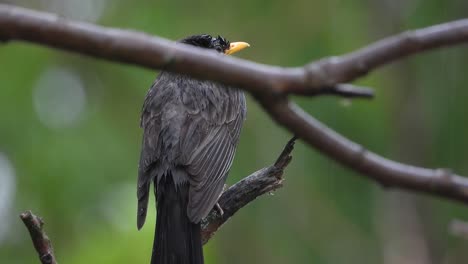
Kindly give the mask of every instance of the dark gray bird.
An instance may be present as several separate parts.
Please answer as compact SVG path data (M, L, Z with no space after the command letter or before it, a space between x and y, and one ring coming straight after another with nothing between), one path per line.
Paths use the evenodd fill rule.
M210 81L197 80L185 75L162 71L154 82L145 99L141 116L141 126L144 130L139 166L137 195L138 199L137 226L141 228L145 222L151 182L153 183L157 204L157 221L151 263L166 264L203 264L203 255L199 221L206 216L215 205L221 193L232 162L238 142L240 131L246 115L245 97L240 90ZM179 42L226 54L230 54L249 46L246 42L231 43L220 36L214 37L205 34L188 37Z

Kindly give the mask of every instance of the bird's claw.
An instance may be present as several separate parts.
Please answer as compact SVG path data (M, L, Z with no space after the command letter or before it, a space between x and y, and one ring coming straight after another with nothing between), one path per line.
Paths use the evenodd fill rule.
M220 203L216 203L215 205L215 209L217 210L221 217L222 216L224 215L224 211L223 210L219 204Z

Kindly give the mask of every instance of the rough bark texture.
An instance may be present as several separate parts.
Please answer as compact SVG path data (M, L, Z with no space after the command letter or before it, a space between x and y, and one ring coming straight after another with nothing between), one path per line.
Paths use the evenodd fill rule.
M292 159L291 153L293 149L296 138L294 136L286 145L284 149L279 156L276 162L272 165L255 172L232 186L223 193L218 202L223 211L222 216L219 211L220 210L213 209L207 217L202 222L202 235L203 243L206 243L224 223L240 209L261 195L268 193L282 187L283 177L282 178L284 170Z
M26 211L20 215L20 217L29 231L32 241L37 252L40 260L42 264L57 264L51 242L43 229L44 223L41 218L35 215L30 211Z

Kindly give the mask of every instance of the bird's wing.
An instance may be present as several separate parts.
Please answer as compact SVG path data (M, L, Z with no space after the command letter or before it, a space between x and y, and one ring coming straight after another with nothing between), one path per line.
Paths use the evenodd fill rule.
M153 103L153 98L156 91L155 89L151 89L145 99L142 111L140 125L143 129L143 137L138 172L137 199L138 197L137 220L137 226L139 230L144 224L146 217L149 195L149 190L151 185L151 181L153 177L152 173L157 173L151 169L157 160L159 160L161 149L159 146L160 142L161 120L161 109L164 105ZM153 84L152 87L158 85L160 78L159 76ZM150 111L153 109L154 107L154 111Z
M149 196L149 191L152 179L169 169L184 170L189 174L190 186L189 202L187 212L192 222L197 222L202 218L207 215L217 201L222 189L234 156L242 124L245 118L245 97L240 91L220 86L212 82L194 80L164 72L157 78L144 103L141 124L144 129L142 147L139 166L138 187L138 225L139 229L144 224Z
M190 108L192 102L186 101L185 104L189 106L189 110L197 109L197 111L191 111L192 115L187 118L184 126L184 130L181 134L181 150L183 162L190 177L190 182L191 186L187 211L190 220L196 223L206 216L213 207L217 201L221 192L233 160L238 141L241 128L245 118L245 99L242 93L234 89L222 90L226 88L219 88L218 91L214 90L215 93L219 92L223 94L216 94L214 99L210 103L210 94L205 94L205 107L198 107ZM197 104L204 101L201 97Z

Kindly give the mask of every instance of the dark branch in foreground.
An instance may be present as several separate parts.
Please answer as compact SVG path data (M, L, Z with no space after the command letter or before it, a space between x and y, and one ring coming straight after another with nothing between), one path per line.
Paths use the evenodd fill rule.
M264 194L275 190L282 187L283 177L282 179L283 171L292 159L291 153L293 149L296 138L294 136L287 144L275 163L272 165L255 172L249 176L238 182L225 191L219 199L219 203L224 212L222 216L217 210L213 209L207 217L202 221L202 237L204 245L208 241L223 224L240 209L258 197Z
M222 225L240 209L257 198L257 197L282 187L283 175L284 170L290 162L292 158L291 153L293 149L296 138L294 136L287 144L275 163L252 174L232 186L223 193L219 200L219 204L225 213L222 215L214 208L207 217L202 221L202 237L204 245L209 240ZM43 222L41 218L35 215L30 211L26 211L20 215L20 217L28 229L35 248L42 264L57 264L51 243L43 228Z
M64 19L55 15L6 5L0 5L0 39L5 41L16 40L32 42L108 60L132 64L154 69L162 69L187 74L197 78L208 79L236 86L250 92L277 122L326 155L344 165L386 186L392 186L436 195L468 203L468 179L455 174L445 169L432 170L399 163L382 157L349 140L322 124L287 100L287 94L309 95L334 94L342 96L369 97L369 91L342 84L354 80L381 66L402 58L429 50L468 42L468 18L421 29L410 31L384 39L354 52L342 56L326 58L301 67L287 68L261 64L226 56L169 41L164 39L132 31L108 28Z
M358 88L355 94L353 89L346 89L343 94L340 87L329 80L318 85L308 75L306 68L284 68L256 63L229 56L220 56L220 54L183 44L176 45L171 41L139 32L102 27L82 22L71 21L53 14L0 4L0 41L20 40L36 43L108 60L138 65L154 69L162 69L186 74L203 79L209 79L245 88L251 92L279 94L286 93L292 93L316 95L321 93L357 97L369 97L373 91L368 90L364 93Z
M276 121L293 132L300 138L305 140L311 145L333 159L346 166L362 174L386 187L393 187L422 192L456 200L468 204L468 178L453 173L448 169L430 169L404 164L384 158L349 140L331 129L327 127L317 120L309 115L296 105L285 100L278 101L274 104L265 103L261 97L260 99L262 104Z
M29 232L35 248L39 256L39 258L42 264L57 264L54 254L52 246L50 241L43 229L44 224L41 218L35 215L30 211L26 211L21 214L20 217L24 223L27 228Z
M4 41L19 40L38 43L99 58L143 66L154 69L163 69L186 74L203 79L209 79L237 86L254 93L315 95L322 93L341 93L334 86L338 84L352 81L367 74L371 70L401 58L428 50L461 43L468 41L468 19L465 19L407 32L384 39L348 55L327 58L301 67L287 68L256 63L228 56L221 56L215 53L185 45L175 45L172 41L138 32L97 26L88 23L71 21L52 14L0 4L0 38Z

